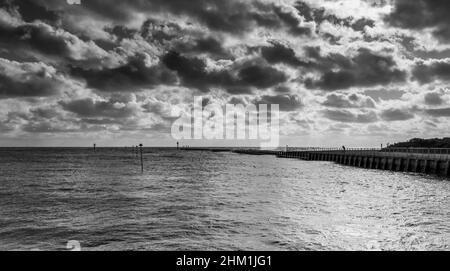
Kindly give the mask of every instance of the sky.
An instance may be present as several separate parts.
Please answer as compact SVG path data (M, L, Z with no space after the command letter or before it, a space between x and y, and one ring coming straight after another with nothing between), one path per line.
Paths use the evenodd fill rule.
M450 126L450 16L450 2L446 0L256 0L252 1L230 0L81 0L81 5L71 5L65 0L0 0L0 147L19 146L90 146L95 142L99 146L129 146L142 143L146 146L174 146L176 141L171 136L171 124L192 108L195 96L204 96L204 103L256 105L263 103L280 105L281 146L326 146L373 147L414 138L447 137ZM240 146L253 144L246 141L200 141L181 142L193 146Z

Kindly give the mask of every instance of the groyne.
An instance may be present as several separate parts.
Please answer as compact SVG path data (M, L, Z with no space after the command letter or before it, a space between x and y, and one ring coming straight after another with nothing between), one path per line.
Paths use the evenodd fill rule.
M194 151L229 152L248 155L272 155L281 158L306 160L307 161L327 161L349 166L371 169L428 174L450 177L450 149L408 148L363 149L359 148L346 149L328 148L297 148L291 151L282 151L249 149L208 148L207 148L182 148L183 150Z
M308 161L326 161L335 162L344 165L370 169L386 170L404 172L410 172L436 175L450 177L450 149L350 149L346 150L338 149L325 149L323 150L295 151L281 152L277 152L277 157L282 158L302 159Z

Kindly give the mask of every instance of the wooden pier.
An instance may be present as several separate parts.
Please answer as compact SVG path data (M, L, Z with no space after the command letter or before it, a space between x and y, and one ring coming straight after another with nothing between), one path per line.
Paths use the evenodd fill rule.
M357 149L317 148L297 148L291 151L275 151L269 150L247 149L207 148L182 148L182 150L193 151L228 152L249 155L272 155L280 158L299 159L309 161L324 161L335 162L344 165L369 169L386 170L402 172L409 172L436 175L450 177L450 149L410 148L395 148L373 149Z
M346 150L330 149L317 149L315 150L278 152L276 157L283 158L288 158L305 160L310 161L330 161L345 165L369 169L388 170L392 171L421 173L450 177L450 149L350 149Z

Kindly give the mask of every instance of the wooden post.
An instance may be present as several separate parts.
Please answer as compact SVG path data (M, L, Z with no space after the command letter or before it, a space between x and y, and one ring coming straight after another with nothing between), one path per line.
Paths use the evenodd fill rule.
M144 170L143 157L143 144L141 144L139 145L140 149L140 153L141 167L141 171L143 174Z
M439 172L439 160L435 159L434 159L430 161L430 166L429 173L434 174L438 174Z
M446 165L445 172L445 176L450 176L450 160L447 160Z

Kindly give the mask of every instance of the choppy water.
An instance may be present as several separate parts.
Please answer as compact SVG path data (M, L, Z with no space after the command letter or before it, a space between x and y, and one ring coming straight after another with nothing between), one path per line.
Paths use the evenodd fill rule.
M159 149L147 149L145 155L145 173L141 174L138 160L126 149L101 149L95 155L89 149L0 149L0 250L64 250L68 240L79 240L84 250L365 250L373 249L400 250L450 250L450 181L433 177L347 167L327 162L310 162L277 158L269 156L248 156L229 153L185 152Z

